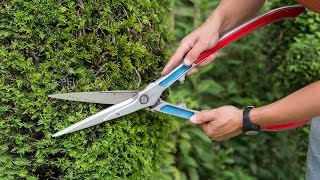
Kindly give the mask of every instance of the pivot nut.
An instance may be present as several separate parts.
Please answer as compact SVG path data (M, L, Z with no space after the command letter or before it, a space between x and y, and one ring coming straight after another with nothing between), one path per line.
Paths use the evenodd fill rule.
M140 98L140 103L143 104L144 104L148 103L149 99L150 98L146 95L142 95Z

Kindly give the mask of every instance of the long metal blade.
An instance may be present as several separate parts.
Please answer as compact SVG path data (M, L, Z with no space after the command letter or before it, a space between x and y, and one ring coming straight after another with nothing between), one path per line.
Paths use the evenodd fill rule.
M135 98L130 98L118 104L114 105L91 116L68 127L54 134L53 137L55 137L70 133L75 131L90 127L101 123L107 120L110 120L127 114L131 112L135 111L135 108L129 108L132 109L132 110L122 114L119 113L117 112L125 107L127 107L132 104L135 100Z
M106 104L116 104L124 101L137 95L139 93L136 91L98 91L96 92L77 92L69 93L57 94L53 94L49 95L49 97L59 99L74 101L87 102L91 103Z

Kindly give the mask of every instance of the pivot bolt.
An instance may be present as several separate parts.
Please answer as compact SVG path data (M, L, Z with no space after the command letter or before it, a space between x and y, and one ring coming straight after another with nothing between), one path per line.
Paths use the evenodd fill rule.
M140 98L140 103L143 104L144 104L148 103L149 99L150 98L146 95L142 95Z

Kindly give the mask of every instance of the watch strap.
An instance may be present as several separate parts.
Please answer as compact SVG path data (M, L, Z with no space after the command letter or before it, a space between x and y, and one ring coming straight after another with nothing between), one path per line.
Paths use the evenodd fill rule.
M245 134L248 135L254 135L258 134L261 129L259 125L253 124L250 118L250 111L255 107L251 106L250 106L243 108L243 125L242 129Z

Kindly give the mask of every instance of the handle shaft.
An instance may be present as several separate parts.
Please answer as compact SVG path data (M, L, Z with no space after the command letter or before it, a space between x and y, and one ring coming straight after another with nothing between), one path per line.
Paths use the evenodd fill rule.
M292 6L288 6L280 8L275 9L255 18L247 22L232 30L223 36L222 36L218 42L215 47L202 53L197 59L194 64L198 64L204 60L209 56L214 53L220 50L234 42L265 25L270 23L276 21L287 18L294 18L296 17L305 11L304 7L300 5L296 5Z
M200 55L192 66L185 66L181 64L177 67L170 73L168 75L164 76L159 85L164 88L167 88L176 81L183 76L195 66L200 63L212 54L220 50L243 37L265 25L283 19L290 18L294 18L301 14L305 11L304 7L300 5L296 5L292 6L288 6L280 8L275 9L257 17L241 25L222 36L219 40L215 47L202 53ZM155 110L160 112L187 119L189 119L196 111L191 110L170 104L165 101L166 105L160 106L164 108L155 108ZM263 127L262 130L269 131L279 131L298 127L308 123L308 120L305 120L293 123L282 124Z
M197 111L189 109L185 106L174 105L165 101L161 100L162 101L158 103L157 106L153 107L152 110L163 113L178 117L186 119L190 119Z
M305 11L304 7L300 5L296 5L292 6L288 6L276 9L268 12L249 21L243 24L229 32L220 38L218 42L215 47L202 53L195 62L196 65L200 63L212 54L220 50L234 42L263 26L272 22L287 18L294 18L301 14ZM298 127L309 123L309 120L303 120L298 122L292 123L281 124L262 127L262 130L267 131L278 131L290 129Z
M288 6L280 8L275 9L259 16L241 25L222 36L219 40L215 47L200 54L200 55L192 66L185 66L181 64L171 72L167 75L163 77L162 81L160 82L160 86L166 88L168 87L188 72L195 66L200 63L212 54L220 50L234 42L263 26L272 22L287 18L294 18L299 15L305 11L304 7L300 5L296 5L292 6Z
M161 101L157 106L152 109L154 110L163 113L168 114L173 116L182 118L187 120L191 118L191 116L196 115L194 114L198 112L197 111L183 107L175 105L172 104L165 101ZM264 131L280 131L287 130L299 127L309 123L311 121L307 120L304 120L296 122L272 125L261 127L261 130Z
M296 128L302 126L306 124L309 124L310 121L308 120L304 120L300 121L291 123L280 124L267 126L260 128L264 131L279 131L291 129Z

